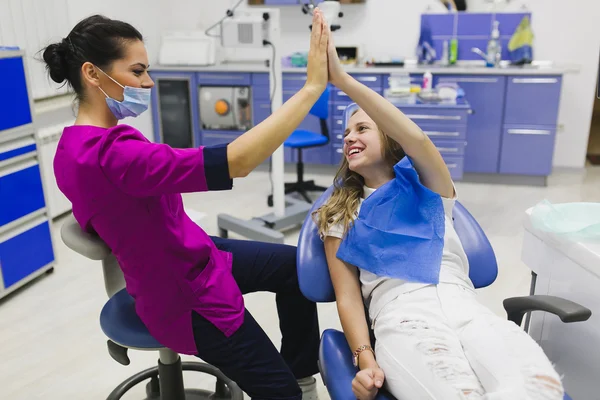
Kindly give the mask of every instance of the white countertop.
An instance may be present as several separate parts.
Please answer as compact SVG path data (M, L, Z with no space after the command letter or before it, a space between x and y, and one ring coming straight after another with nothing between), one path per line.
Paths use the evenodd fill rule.
M566 237L549 232L542 231L534 227L531 218L532 207L526 211L526 215L524 221L524 228L530 233L551 247L562 253L574 262L595 275L600 277L600 241L595 242L593 241L583 242L575 241Z
M407 72L421 74L428 70L433 74L499 75L561 75L567 73L575 73L579 71L579 66L572 64L558 64L547 62L537 62L530 66L519 67L504 64L496 68L486 68L481 62L466 62L446 67L438 65L423 66L408 62L404 67L345 67L346 71L350 73L373 73L386 74ZM154 71L179 71L202 72L269 72L269 68L264 63L229 63L209 66L181 65L177 66L165 65L158 65L150 68ZM307 68L293 67L283 67L282 72L304 73Z

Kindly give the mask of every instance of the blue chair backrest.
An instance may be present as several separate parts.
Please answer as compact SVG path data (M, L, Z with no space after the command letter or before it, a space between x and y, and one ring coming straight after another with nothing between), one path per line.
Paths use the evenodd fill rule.
M298 245L297 260L298 275L300 288L305 297L314 302L335 302L335 296L326 259L323 243L319 237L317 227L312 218L312 213L320 207L330 196L333 191L332 185L313 205L301 228ZM475 219L460 203L456 202L453 213L454 225L469 260L470 272L470 278L477 289L492 284L497 276L497 264L493 249L485 234Z
M315 104L313 106L309 112L312 115L316 116L317 118L325 120L328 119L329 113L329 104L330 88L327 84L326 88Z

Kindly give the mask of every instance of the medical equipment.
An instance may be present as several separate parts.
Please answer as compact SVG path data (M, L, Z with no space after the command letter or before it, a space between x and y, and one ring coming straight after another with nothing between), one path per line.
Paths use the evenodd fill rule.
M249 238L261 241L280 243L284 243L284 236L279 230L295 225L301 224L310 207L309 203L285 196L283 146L280 146L273 154L271 158L271 172L274 212L269 214L246 221L226 214L219 214L217 223L220 237L227 237L229 230ZM276 59L276 51L280 43L280 13L278 9L269 9L265 8L235 12L228 10L227 17L222 20L221 45L231 47L263 47L268 44L273 50L273 57L270 63L271 112L275 112L282 104L282 69L281 62Z
M310 3L302 5L302 10L304 14L311 14L312 16L312 11L317 7L321 10L325 19L329 25L332 32L341 29L341 27L338 22L338 18L342 18L343 14L340 10L341 6L339 0L325 0L317 4L316 5L314 0L310 0ZM312 30L312 24L308 27Z
M159 55L159 65L192 65L203 66L214 65L216 61L216 39L206 36L204 32L196 31L198 32L174 32L166 34L162 37Z
M252 128L252 115L253 105L250 86L209 86L199 85L199 110L201 118L202 129L214 130L241 131L246 131Z

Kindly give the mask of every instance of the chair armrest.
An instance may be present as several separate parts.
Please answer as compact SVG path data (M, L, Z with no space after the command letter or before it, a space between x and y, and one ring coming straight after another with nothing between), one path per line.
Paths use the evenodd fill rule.
M61 237L66 246L72 250L90 259L100 261L105 259L111 254L111 250L98 236L83 231L73 215L69 215L65 220L65 221L61 228Z
M508 319L520 326L524 315L528 312L535 311L543 311L551 313L558 316L565 323L584 321L589 319L591 315L591 310L576 303L559 297L544 295L532 295L530 296L516 297L505 299L503 303L505 309L508 315Z

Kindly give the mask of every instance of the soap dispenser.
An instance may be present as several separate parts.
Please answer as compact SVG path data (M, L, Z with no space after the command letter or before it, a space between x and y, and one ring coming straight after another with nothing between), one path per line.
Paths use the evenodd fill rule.
M495 20L493 23L493 28L491 36L487 46L486 61L487 67L493 67L499 65L501 58L501 46L500 42L499 21Z

